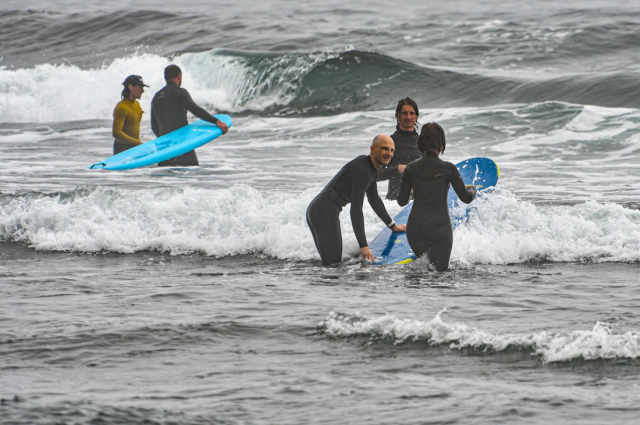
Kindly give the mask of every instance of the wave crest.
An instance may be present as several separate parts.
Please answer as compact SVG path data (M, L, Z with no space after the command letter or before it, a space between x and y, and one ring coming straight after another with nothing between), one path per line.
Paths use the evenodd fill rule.
M460 323L446 323L441 318L442 310L431 320L427 322L408 319L401 319L388 315L376 318L364 317L358 314L346 314L331 312L327 318L318 324L319 334L333 338L366 337L373 341L389 341L396 345L421 341L433 346L447 345L451 350L463 350L467 349L498 353L510 350L529 350L540 357L544 363L572 361L577 359L590 360L605 360L622 358L635 359L640 357L640 335L636 332L627 332L623 334L614 334L606 323L597 322L591 331L579 330L554 333L544 331L536 333L522 335L488 332Z
M197 102L216 112L239 113L262 115L324 116L356 111L392 109L399 98L411 96L423 107L478 106L511 103L532 103L553 100L582 104L637 107L634 94L639 89L637 76L632 74L572 76L542 80L523 80L471 74L422 66L377 53L352 50L303 53L266 53L215 49L207 52L182 54L171 59L151 54L139 54L115 60L98 68L84 69L74 65L59 65L45 64L23 69L0 68L0 94L5 100L0 106L0 122L49 122L96 119L110 119L115 105L120 99L121 83L128 74L141 74L150 87L140 100L143 110L149 112L152 95L164 85L162 71L171 62L183 67L184 84Z
M166 188L139 191L116 188L80 188L69 192L52 194L0 195L0 241L25 243L38 250L91 252L110 251L126 253L149 250L181 254L198 252L213 256L260 254L282 259L303 260L317 259L318 255L306 222L306 208L319 190L309 189L299 194L280 193L267 195L247 185L235 185L227 189L212 190L189 188L179 190ZM589 202L572 206L539 207L507 195L496 193L470 203L468 219L455 230L452 262L464 268L476 264L509 264L543 260L558 262L589 260L601 262L640 262L640 211L628 209L616 204ZM356 256L359 251L350 221L349 206L340 215L345 256ZM385 226L370 207L365 205L364 212L367 234L370 240ZM391 215L400 211L396 202L383 201Z

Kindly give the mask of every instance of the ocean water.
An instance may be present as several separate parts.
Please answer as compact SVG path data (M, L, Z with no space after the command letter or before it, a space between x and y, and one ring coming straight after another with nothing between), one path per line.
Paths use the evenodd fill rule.
M383 1L261 2L58 1L4 0L0 5L0 409L0 424L476 424L480 423L633 424L640 415L640 121L640 5L625 0L565 2L463 1L392 5ZM448 144L443 158L454 163L477 155L495 159L501 172L496 192L471 204L468 221L455 230L450 272L433 273L424 259L405 266L375 267L360 264L347 206L341 216L345 257L340 267L322 267L305 219L306 206L346 161L366 153L374 135L395 131L394 104L407 95L419 102L421 123L438 122L445 128ZM112 154L111 115L127 74L140 74L150 86L140 101L143 110L142 141L153 139L148 116L152 95L163 86L162 71L170 62L182 66L185 87L206 109L235 117L230 133L198 149L200 168L145 168L123 172L95 172L85 167ZM385 225L365 206L366 234L371 240ZM397 203L384 201L391 215L401 211Z

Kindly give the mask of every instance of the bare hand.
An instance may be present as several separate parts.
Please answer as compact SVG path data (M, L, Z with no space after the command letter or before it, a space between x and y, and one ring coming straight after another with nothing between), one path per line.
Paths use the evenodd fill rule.
M399 166L398 164L398 169L399 173L403 174L405 167L406 169L406 165L400 164Z
M226 124L220 120L219 119L216 123L216 124L222 131L222 133L223 135L227 133L228 132L228 128L227 124Z
M392 231L392 232L397 233L402 232L406 232L406 225L397 225L397 224L393 226Z
M366 260L375 261L375 258L371 252L368 246L360 248L360 250L363 261Z

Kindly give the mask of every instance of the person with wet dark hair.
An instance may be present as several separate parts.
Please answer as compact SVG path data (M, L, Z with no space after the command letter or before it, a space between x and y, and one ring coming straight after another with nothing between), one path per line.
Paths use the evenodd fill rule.
M218 126L224 135L228 130L228 126L203 109L194 102L187 90L181 88L182 78L181 69L176 65L170 65L165 68L164 75L166 86L156 93L152 101L151 120L152 130L157 137L163 136L184 126L188 125L187 112L190 112L197 117ZM160 162L157 166L199 166L197 155L194 150L174 158Z
M418 134L416 130L417 120L419 116L419 110L415 101L408 97L398 101L395 114L397 124L395 133L391 135L396 147L396 152L389 165L378 171L378 181L389 180L386 199L393 200L397 199L400 189L402 174L407 164L414 160L419 159L421 156L417 146L418 142Z
M446 146L445 133L441 126L436 123L428 123L422 127L418 143L418 147L423 157L407 165L402 176L400 192L397 201L400 206L406 205L409 201L411 192L413 191L414 203L408 219L406 232L408 242L417 258L425 254L437 271L447 271L453 242L453 233L448 204L448 193L451 185L461 201L468 204L476 198L476 188L470 185L466 186L459 172L454 164L442 160L438 157L445 152Z
M378 169L389 162L394 152L394 142L388 135L379 135L374 138L371 146L369 155L363 155L356 158L345 165L309 205L306 215L308 225L310 229L317 249L321 257L323 265L329 265L342 262L342 237L339 216L342 208L351 203L351 221L355 235L360 247L360 252L363 260L374 261L374 257L369 248L365 232L364 217L362 209L365 195L374 211L383 222L394 232L405 232L405 225L396 225L387 212L383 202L380 198L377 191L376 176Z
M144 87L149 87L143 83L142 77L135 75L129 75L123 83L124 88L121 94L122 99L116 106L113 113L114 119L112 129L112 134L114 138L113 155L120 153L141 144L140 135L140 125L143 112L138 102L144 92Z

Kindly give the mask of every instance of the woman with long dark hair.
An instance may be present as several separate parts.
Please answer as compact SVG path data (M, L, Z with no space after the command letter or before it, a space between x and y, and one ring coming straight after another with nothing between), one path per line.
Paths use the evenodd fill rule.
M454 164L442 160L438 157L445 152L446 142L444 131L441 126L436 123L428 123L422 127L418 142L418 147L423 157L408 164L403 173L400 191L397 201L400 206L407 205L413 189L414 203L407 224L407 239L416 257L427 254L429 260L437 271L447 271L453 242L453 232L448 205L448 194L451 184L461 201L468 204L476 197L476 188L470 185L466 187L459 172Z

